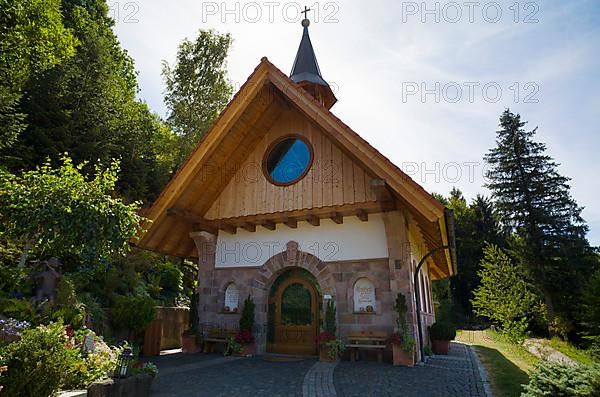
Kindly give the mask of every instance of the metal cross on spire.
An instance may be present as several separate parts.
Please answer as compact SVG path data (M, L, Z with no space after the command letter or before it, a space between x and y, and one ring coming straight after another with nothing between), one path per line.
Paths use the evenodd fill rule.
M308 19L307 17L307 13L312 10L306 6L305 6L303 11L300 12L303 14L304 14L304 19Z

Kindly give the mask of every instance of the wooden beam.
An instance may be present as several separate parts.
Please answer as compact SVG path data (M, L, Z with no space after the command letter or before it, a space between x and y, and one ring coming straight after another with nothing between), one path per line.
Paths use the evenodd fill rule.
M376 198L380 205L382 211L393 211L396 207L394 198L387 186L385 180L379 179L373 179L371 182L371 188L375 194Z
M240 226L245 230L251 232L255 232L256 230L256 225L252 223L248 222L247 222Z
M219 225L221 230L223 230L228 233L233 235L237 233L237 227L235 226L223 223L222 223Z
M179 209L172 207L166 210L167 216L173 216L178 217L191 224L192 224L195 230L200 230L208 232L217 236L219 228L215 225L213 221L208 220L200 216L189 211Z
M313 226L320 226L320 220L317 216L310 214L309 214L307 218L307 222Z
M260 225L269 230L276 230L276 224L274 222L270 221L265 221Z
M293 229L296 229L297 227L297 219L293 218L289 218L285 217L283 223L287 226Z
M339 212L335 212L331 214L330 219L337 224L343 224L343 217Z
M367 222L368 220L368 213L367 211L363 209L359 209L358 211L357 209L356 215L360 221Z

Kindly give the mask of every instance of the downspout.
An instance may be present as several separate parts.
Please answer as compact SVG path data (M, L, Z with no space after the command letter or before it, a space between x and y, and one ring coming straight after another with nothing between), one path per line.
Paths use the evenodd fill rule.
M422 331L423 327L421 319L421 310L419 284L419 274L423 265L430 256L440 251L448 249L450 250L451 266L456 270L456 252L455 241L454 218L453 211L446 208L445 211L445 220L448 237L448 245L442 245L427 252L419 262L416 268L413 281L415 289L415 294L417 317L417 323L419 344L419 348L421 355L421 362L425 362L425 357L423 335Z

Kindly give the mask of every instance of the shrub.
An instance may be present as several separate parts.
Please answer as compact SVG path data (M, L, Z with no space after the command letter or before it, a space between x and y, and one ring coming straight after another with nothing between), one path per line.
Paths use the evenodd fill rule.
M336 308L333 300L329 300L327 303L325 318L324 330L335 336L336 333Z
M521 344L525 340L528 335L529 320L525 318L521 318L523 319L512 321L508 321L504 323L501 332L506 338L510 342L516 344Z
M72 325L76 328L82 327L84 325L86 314L85 307L79 300L75 292L75 288L73 283L67 276L62 276L59 281L56 290L56 307L51 316L52 320L62 320L63 323Z
M97 342L95 351L87 353L82 350L80 346L68 351L68 370L65 382L65 387L71 389L85 389L94 381L106 378L112 375L116 368L117 359L121 349L115 348L111 348L101 342Z
M64 382L68 367L68 352L66 346L67 340L64 327L59 323L54 323L47 326L41 326L24 331L19 341L10 344L4 348L2 365L7 365L8 369L0 379L0 384L4 385L3 395L15 397L46 396L51 396L60 389Z
M398 316L397 321L397 327L396 334L398 335L398 339L401 341L400 345L405 352L412 352L414 349L416 343L414 337L410 334L406 320L407 309L406 300L405 296L399 292L397 296L396 300L394 304L394 309L397 313Z
M432 340L439 340L444 341L453 340L456 336L456 329L454 325L448 322L435 322L430 328L430 336Z
M530 382L524 386L524 391L520 397L540 397L544 396L561 397L596 397L600 396L600 366L571 366L566 364L541 361L532 372L530 376Z
M514 263L508 255L500 248L492 244L487 244L483 250L484 257L480 263L480 269L477 273L481 281L480 285L474 290L472 302L474 313L480 316L485 317L501 325L503 329L512 327L514 332L516 323L519 328L525 322L539 317L543 307L534 287L528 279L526 273L522 267Z
M252 332L254 324L254 316L255 304L252 298L249 294L248 297L245 299L240 319L239 326L240 330L246 330Z
M129 330L131 340L134 335L142 331L154 320L156 313L154 300L151 297L143 295L129 295L125 296L120 296L116 298L116 303L112 313L112 321L117 328Z

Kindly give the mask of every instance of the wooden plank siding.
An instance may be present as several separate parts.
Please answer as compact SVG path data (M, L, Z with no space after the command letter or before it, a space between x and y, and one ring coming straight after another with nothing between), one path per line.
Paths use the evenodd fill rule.
M316 126L308 120L299 112L293 109L287 109L250 153L205 215L205 219L223 219L304 209L318 208L366 202L374 202L376 198L370 187L371 176L349 156L336 145ZM288 134L297 134L305 138L313 148L313 162L307 175L295 184L288 186L277 186L269 182L263 173L262 166L266 150L273 141Z

